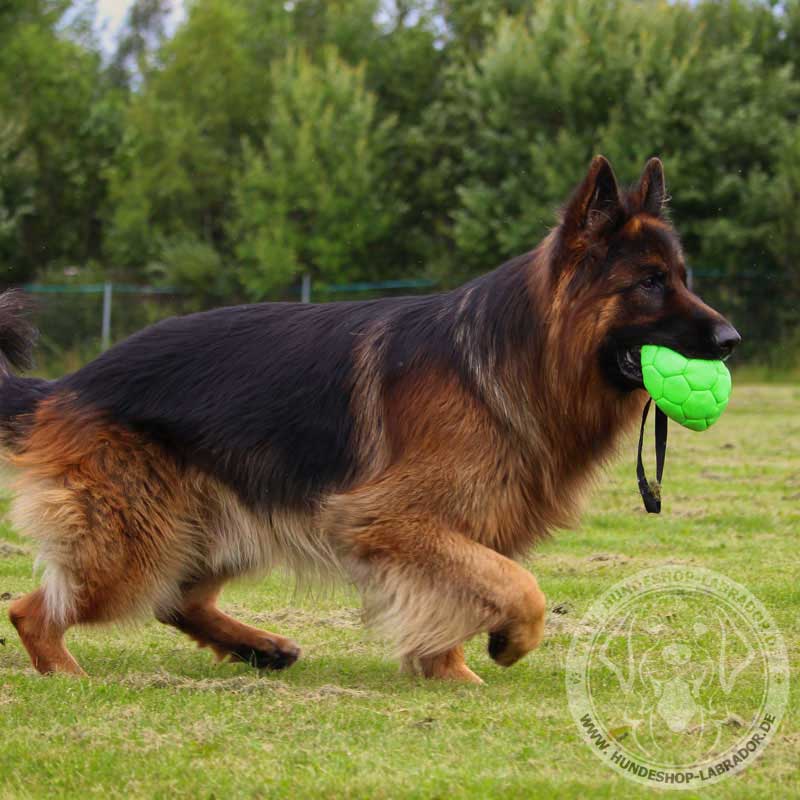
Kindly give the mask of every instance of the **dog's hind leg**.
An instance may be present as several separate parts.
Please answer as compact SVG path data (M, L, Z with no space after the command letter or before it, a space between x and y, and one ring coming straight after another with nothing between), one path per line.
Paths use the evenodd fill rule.
M32 664L40 673L47 674L57 672L79 675L86 674L67 649L64 642L64 634L67 628L67 624L54 621L48 613L43 589L39 589L12 602L9 611L9 617L30 657Z
M210 578L192 584L186 588L180 601L174 609L155 612L159 621L173 626L190 636L202 647L209 647L220 660L229 657L233 660L243 661L259 669L282 669L292 665L301 656L300 648L290 640L277 634L261 630L239 622L221 611L217 606L217 599L224 581L218 578Z
M167 604L176 594L176 588L198 558L192 534L182 526L187 493L181 473L161 449L128 430L117 427L73 406L47 402L38 409L32 430L18 452L9 459L21 472L18 484L19 494L12 507L12 520L16 527L40 542L38 562L43 568L42 588L12 604L9 615L38 671L80 673L80 668L64 646L63 633L73 625L114 621Z

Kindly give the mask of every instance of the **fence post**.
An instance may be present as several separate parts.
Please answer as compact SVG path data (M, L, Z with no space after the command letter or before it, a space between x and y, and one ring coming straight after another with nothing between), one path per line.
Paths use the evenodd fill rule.
M109 280L104 283L103 294L102 326L101 335L101 347L103 351L107 350L110 346L111 332L111 317L112 295L112 284Z
M301 292L301 303L311 303L311 278L310 273L305 272L302 277Z

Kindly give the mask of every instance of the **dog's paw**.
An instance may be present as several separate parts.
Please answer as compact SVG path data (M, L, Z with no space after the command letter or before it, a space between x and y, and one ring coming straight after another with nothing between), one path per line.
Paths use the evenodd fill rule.
M544 626L542 621L527 625L512 625L490 632L488 640L488 652L491 658L500 666L509 667L522 658L532 650L536 648L541 640Z
M280 645L270 640L266 640L257 647L242 645L232 650L230 654L232 659L247 663L258 669L279 670L287 668L296 662L301 654L301 649L291 641L285 640Z
M503 666L508 666L514 661L509 661L507 653L509 646L509 637L507 629L490 632L488 640L488 654L495 662Z

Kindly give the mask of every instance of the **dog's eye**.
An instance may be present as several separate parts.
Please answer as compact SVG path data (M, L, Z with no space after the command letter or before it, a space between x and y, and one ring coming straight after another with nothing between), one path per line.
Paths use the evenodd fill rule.
M648 291L658 289L662 287L664 282L664 276L660 273L655 273L648 276L639 282L640 287Z

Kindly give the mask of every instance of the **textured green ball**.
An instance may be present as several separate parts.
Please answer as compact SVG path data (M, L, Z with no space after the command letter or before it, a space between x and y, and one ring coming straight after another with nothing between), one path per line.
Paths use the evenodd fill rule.
M728 404L732 386L730 372L722 361L687 358L675 351L663 346L645 345L641 351L641 361L644 386L660 409L669 417L684 426L696 431L706 430L718 419Z

